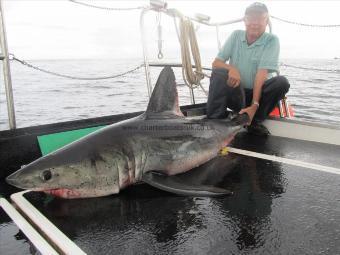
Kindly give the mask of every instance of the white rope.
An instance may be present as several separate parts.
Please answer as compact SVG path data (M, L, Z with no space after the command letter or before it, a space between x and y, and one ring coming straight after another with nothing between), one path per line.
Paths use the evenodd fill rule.
M271 155L244 150L230 147L227 147L227 150L230 152L242 155L247 156L263 159L277 162L296 166L302 167L319 171L321 171L334 174L340 174L340 169L338 168L331 167L307 162L296 160L285 158L273 155Z
M180 25L179 40L181 48L181 52L182 64L183 65L182 70L183 78L185 83L189 88L193 89L200 86L206 95L208 95L206 91L203 87L200 82L204 77L202 69L201 59L198 45L196 35L194 29L193 23L187 18L181 17L180 20ZM193 71L191 59L191 54L195 64L195 71Z

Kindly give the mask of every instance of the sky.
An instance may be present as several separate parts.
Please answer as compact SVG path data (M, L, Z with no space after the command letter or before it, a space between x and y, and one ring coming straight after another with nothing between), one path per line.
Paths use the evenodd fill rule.
M142 50L139 19L140 19L140 10L128 11L112 11L100 10L79 5L66 0L2 0L6 27L9 51L19 58L24 59L94 59L109 58L115 59L128 58L142 58ZM340 28L314 28L292 25L273 20L273 33L279 36L281 47L280 57L284 59L293 58L329 58L340 57ZM270 15L297 22L312 24L340 24L340 1L261 1L268 6ZM242 18L245 8L254 1L175 1L167 1L169 8L176 8L185 15L192 16L196 13L206 14L211 17L211 22L219 22ZM179 58L179 45L172 19L163 14L159 20L162 27L163 53L166 59ZM210 62L218 52L215 29L202 25L197 25L197 36L202 56ZM157 45L157 12L148 12L145 17L145 27L149 55L150 59L156 59L158 54ZM148 6L150 1L116 1L78 0L100 6L115 7L127 7ZM234 29L244 29L243 22L233 25L220 27L220 38L222 43Z

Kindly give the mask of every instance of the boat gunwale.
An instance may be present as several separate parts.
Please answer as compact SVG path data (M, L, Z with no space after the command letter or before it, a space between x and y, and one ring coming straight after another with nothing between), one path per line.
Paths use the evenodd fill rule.
M19 128L12 130L0 130L0 140L4 140L27 135L41 135L78 129L94 127L102 125L106 125L114 123L130 118L137 116L143 113L145 111L140 111L136 112L132 112L105 116L90 118L74 120L31 126ZM313 127L323 128L340 131L340 127L328 124L322 123L317 123L300 120L293 118L280 118L269 116L267 120L272 120L277 121ZM187 111L194 110L201 110L200 114L201 113L205 113L205 102L200 104L194 104L181 106L181 110L187 115Z
M325 123L320 123L310 122L302 120L300 120L296 118L279 118L270 116L270 117L266 118L269 120L280 121L288 123L304 125L305 126L315 127L324 128L335 130L340 130L340 127L333 125Z

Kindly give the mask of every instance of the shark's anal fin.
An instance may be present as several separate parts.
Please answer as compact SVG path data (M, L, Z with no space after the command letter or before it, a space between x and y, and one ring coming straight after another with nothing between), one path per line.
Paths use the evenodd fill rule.
M214 197L221 196L230 195L233 193L228 190L216 187L204 185L192 185L184 182L176 175L172 176L168 176L154 171L152 171L143 174L142 180L146 183L156 188L172 193L184 196L208 197Z

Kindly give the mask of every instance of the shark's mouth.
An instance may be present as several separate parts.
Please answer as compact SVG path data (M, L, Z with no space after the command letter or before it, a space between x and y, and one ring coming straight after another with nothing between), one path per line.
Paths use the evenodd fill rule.
M57 189L43 190L44 193L52 195L58 197L70 199L75 198L79 198L81 197L81 193L75 190L63 188L59 188L61 189Z

